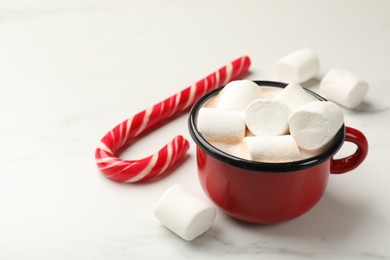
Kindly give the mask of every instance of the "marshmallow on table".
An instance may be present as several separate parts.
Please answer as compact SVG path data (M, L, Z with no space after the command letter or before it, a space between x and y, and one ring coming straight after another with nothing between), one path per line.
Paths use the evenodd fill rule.
M257 136L265 136L280 135L285 134L288 130L288 119L290 112L289 108L283 103L279 101L274 100L262 99L258 99L249 104L244 114L246 125L251 132L253 134Z
M305 91L305 89L301 87L298 83L294 82L286 86L274 99L275 100L280 101L284 103L288 106L291 111L293 111L305 104L317 100L315 97Z
M242 139L245 135L245 121L242 112L217 109L213 108L206 108L204 107L199 110L197 117L197 127L199 131L203 136L206 140L210 141L225 142L230 143L238 141Z
M332 69L325 75L320 84L320 90L323 95L328 99L348 108L354 108L358 106L362 101L368 90L368 84L352 73L342 69Z
M216 108L220 109L231 110L244 110L249 103L254 100L261 98L261 88L257 84L252 81L248 80L237 80L229 83L223 88L219 94L220 97L218 102Z
M244 143L247 149L250 159L253 160L263 162L288 162L295 161L300 159L300 151L294 138L290 135L283 135L279 136L252 136L244 138Z
M308 150L314 150L322 148L330 142L342 126L344 120L343 113L340 107L332 102L320 101L313 101L302 106L292 113L289 119L290 132L296 141L299 147Z
M277 80L290 83L291 82L297 82L301 83L306 81L314 77L318 73L319 69L319 60L316 54L312 51L308 49L303 49L294 52L282 58L276 62L274 69Z
M190 241L194 239L209 229L213 223L216 215L216 209L211 206L180 185L175 185L166 190L157 203L154 212L155 215L158 220L169 229L185 240Z

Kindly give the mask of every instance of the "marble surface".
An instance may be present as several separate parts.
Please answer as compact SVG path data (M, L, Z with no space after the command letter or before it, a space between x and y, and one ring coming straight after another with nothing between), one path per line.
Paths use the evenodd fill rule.
M390 1L191 1L64 0L8 1L2 0L0 7L0 259L225 259L390 259L390 175L388 171L390 119L390 28ZM362 130L369 140L370 150L366 161L354 171L341 175L332 175L325 195L312 210L295 220L273 225L253 225L236 221L219 211L214 226L202 236L191 242L184 241L162 226L154 217L152 211L156 201L167 188L175 184L180 184L207 200L199 184L196 171L195 146L192 141L188 157L172 174L161 180L145 184L123 184L110 181L99 172L94 162L94 149L101 137L117 123L171 95L239 56L247 54L253 61L248 79L273 79L272 66L278 58L303 47L311 48L319 55L321 63L320 75L304 86L317 92L319 81L328 70L339 67L352 71L368 81L370 89L364 103L355 110L344 110L346 124ZM123 154L123 158L141 158L153 152L179 133L189 138L185 114L132 145ZM345 144L340 156L350 153L355 147Z

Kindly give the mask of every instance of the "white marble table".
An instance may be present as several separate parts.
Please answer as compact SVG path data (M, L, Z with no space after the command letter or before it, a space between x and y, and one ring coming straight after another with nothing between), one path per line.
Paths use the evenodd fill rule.
M238 259L390 259L390 177L388 164L390 151L389 133L390 129L390 15L390 2L386 1L122 1L62 0L12 1L0 1L0 259ZM253 61L248 79L272 79L272 65L279 58L302 47L311 48L320 56L321 71L317 78L304 86L316 91L320 79L330 68L341 67L356 73L369 82L370 90L363 104L356 111L345 110L345 123L364 132L369 140L370 150L367 159L358 169L343 175L331 176L327 191L322 200L308 214L291 221L274 225L253 225L236 221L219 211L215 223L207 233L191 242L182 240L161 225L152 214L154 204L166 188L179 183L206 199L197 179L194 143L192 141L188 159L166 178L146 184L121 184L108 180L98 170L94 162L94 148L101 136L122 120L178 91L237 57L247 53ZM123 158L140 158L153 152L179 133L189 138L186 124L187 118L183 115L133 145L123 154ZM346 145L340 153L348 154L354 148Z

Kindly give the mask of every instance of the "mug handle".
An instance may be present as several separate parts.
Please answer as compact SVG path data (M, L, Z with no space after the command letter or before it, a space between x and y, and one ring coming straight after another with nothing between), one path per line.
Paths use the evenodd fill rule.
M354 143L357 147L355 153L351 155L344 158L339 159L335 159L331 158L330 165L330 172L333 174L339 174L347 172L352 170L359 166L363 162L367 155L368 151L368 143L366 138L364 134L358 130L350 127L346 127L345 141Z

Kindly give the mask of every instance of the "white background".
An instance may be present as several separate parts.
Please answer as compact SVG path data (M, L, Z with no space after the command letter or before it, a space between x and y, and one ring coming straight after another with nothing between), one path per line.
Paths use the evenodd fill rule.
M298 259L305 258L328 259L390 259L390 211L389 180L390 82L390 2L386 1L179 1L67 0L3 1L0 7L0 259L238 259ZM120 184L107 179L98 170L94 162L94 149L101 137L114 126L128 117L179 91L241 55L249 55L252 61L249 80L273 79L272 68L275 61L293 51L304 47L314 50L320 58L321 70L316 79L304 85L317 92L320 80L328 70L339 67L349 70L369 82L370 90L363 104L355 110L344 110L346 124L364 132L369 140L370 150L367 159L358 169L343 175L331 176L326 194L314 208L303 216L291 221L274 225L253 225L236 221L219 211L215 223L209 231L192 242L182 240L161 225L153 216L154 203L169 186L180 183L202 198L207 199L199 184L196 171L195 146L192 140L188 158L172 174L161 180L145 184ZM141 158L154 152L179 133L190 139L187 129L187 115L183 115L128 148L122 157L132 159ZM341 153L348 154L355 147L346 145Z

